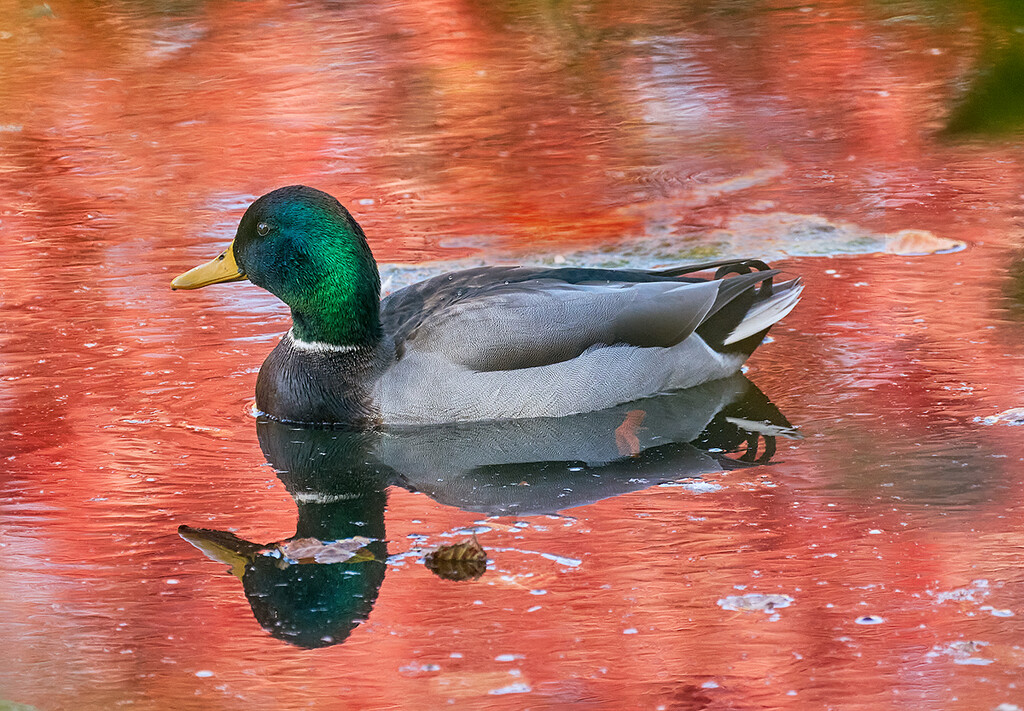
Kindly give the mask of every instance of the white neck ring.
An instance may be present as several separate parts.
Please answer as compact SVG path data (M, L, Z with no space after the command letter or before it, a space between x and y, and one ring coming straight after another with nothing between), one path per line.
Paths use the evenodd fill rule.
M361 346L353 345L340 345L317 341L305 341L301 340L295 336L293 330L289 330L288 335L293 346L297 349L318 352L344 353L359 350Z

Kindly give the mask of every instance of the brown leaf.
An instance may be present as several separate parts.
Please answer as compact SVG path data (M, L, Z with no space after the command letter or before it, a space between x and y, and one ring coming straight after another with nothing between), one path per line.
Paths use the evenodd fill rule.
M930 232L925 230L905 229L898 232L887 235L885 251L892 254L905 255L922 255L958 251L965 248L967 244L962 241L939 237Z
M441 578L457 581L474 580L482 576L486 569L486 553L473 534L472 538L457 544L440 546L425 557L425 566Z
M342 562L357 562L373 559L372 553L364 549L372 540L361 536L357 536L352 538L326 542L313 538L302 538L289 540L279 543L276 547L286 559L302 564L313 563L326 564Z

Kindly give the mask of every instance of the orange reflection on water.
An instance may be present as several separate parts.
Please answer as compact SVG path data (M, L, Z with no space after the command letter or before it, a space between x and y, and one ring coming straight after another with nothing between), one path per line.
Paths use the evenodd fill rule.
M937 15L929 2L908 2L908 14L850 0L796 6L684 8L668 3L501 7L440 1L385 4L187 3L171 9L153 4L0 3L0 278L4 319L0 373L2 549L0 699L47 708L433 708L452 700L458 708L990 708L1020 701L1020 445L1017 429L983 419L1022 404L1020 323L1007 270L1015 255L1020 152L1012 143L944 142L937 134L978 53L981 20L970 8ZM368 619L343 643L312 651L287 645L260 629L238 580L177 537L178 524L227 530L253 542L280 541L296 531L296 505L257 447L249 405L258 366L288 322L283 307L248 284L183 295L167 290L168 278L225 245L250 198L293 181L333 192L354 210L383 261L460 257L485 240L496 259L655 237L710 249L708 231L744 214L818 213L878 230L923 229L973 244L967 252L924 258L872 256L788 260L785 267L809 280L806 297L752 362L751 376L807 438L781 447L773 466L707 476L707 489L648 488L571 509L562 517L487 518L392 486L385 519L390 554L456 541L479 520L492 567L476 582L441 581L410 556L390 565ZM791 596L792 604L767 611L729 610L720 600L755 593Z

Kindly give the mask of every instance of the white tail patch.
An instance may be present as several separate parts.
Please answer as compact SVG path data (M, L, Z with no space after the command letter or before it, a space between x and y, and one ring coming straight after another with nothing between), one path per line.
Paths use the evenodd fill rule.
M727 345L737 342L763 331L783 318L794 308L799 301L804 287L796 280L792 286L775 294L766 300L753 306L744 318L728 336L722 342Z

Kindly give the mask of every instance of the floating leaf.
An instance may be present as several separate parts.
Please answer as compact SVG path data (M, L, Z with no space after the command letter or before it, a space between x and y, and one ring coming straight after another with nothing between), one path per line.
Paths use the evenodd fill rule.
M885 250L889 254L908 255L923 255L954 252L965 249L967 244L962 241L939 237L926 230L906 229L887 235Z
M291 563L306 564L314 563L325 564L344 562L360 562L374 559L373 553L365 548L372 542L368 537L356 536L351 538L325 542L312 538L303 538L293 539L279 543L274 547L281 555L283 559Z
M486 570L486 553L473 534L472 538L457 544L440 546L425 557L426 567L441 578L457 581L472 580L480 578Z

